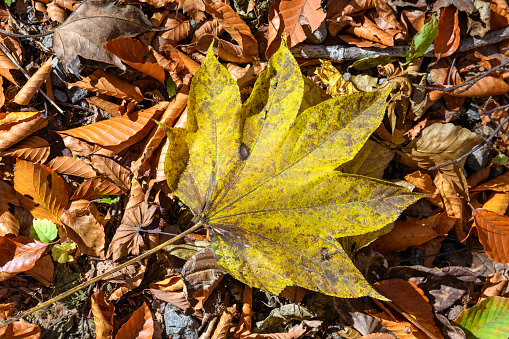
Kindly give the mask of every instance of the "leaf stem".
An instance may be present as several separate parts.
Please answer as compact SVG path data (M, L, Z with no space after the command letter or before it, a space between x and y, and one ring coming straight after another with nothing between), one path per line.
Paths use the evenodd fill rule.
M55 297L32 308L1 323L0 324L0 328L8 325L13 322L25 317L58 301L72 294L85 288L94 283L107 277L112 274L149 256L157 252L167 246L183 238L187 235L203 227L203 222L201 221L190 228L171 239L122 264L95 277L86 282L75 287Z

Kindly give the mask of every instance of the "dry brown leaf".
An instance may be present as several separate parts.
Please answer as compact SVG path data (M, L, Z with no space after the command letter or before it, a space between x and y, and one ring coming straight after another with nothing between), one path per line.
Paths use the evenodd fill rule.
M505 110L499 110L494 112L489 115L483 114L481 116L481 120L484 124L489 126L493 123L500 124L505 118L509 117L509 113ZM497 146L503 149L507 150L509 147L509 137L505 134L509 132L509 122L503 125L499 134L501 140L497 140ZM488 111L493 110L500 106L495 100L489 100L484 106L483 108ZM481 114L481 110L479 110L480 115Z
M0 77L0 108L4 106L5 102L5 96L3 88L3 77Z
M475 209L473 215L480 243L482 244L485 251L488 256L498 262L505 264L509 262L509 217L483 209Z
M0 32L0 38L2 42L12 54L17 62L22 65L23 57L23 50L20 43L18 39L4 34ZM0 50L0 75L4 77L14 85L18 86L18 84L12 75L11 70L18 70L17 66L7 57L4 52ZM12 32L12 30L8 24L4 22L0 22L0 28L9 32Z
M440 331L436 326L434 319L434 314L428 298L424 294L424 292L413 283L402 279L391 279L377 282L373 284L375 288L385 296L392 300L392 302L396 304L404 311L409 314L437 338L443 338L443 337ZM388 306L390 306L389 302L378 301L373 299L378 304L383 303Z
M130 187L130 171L112 159L110 158L96 155L92 155L89 159L91 164L97 171L99 173L104 175L112 181L119 187L124 190L128 191Z
M148 306L144 303L140 308L135 311L131 317L126 323L122 325L116 336L117 339L152 339L154 332L154 324L150 310Z
M430 175L419 171L417 171L412 173L405 176L405 180L410 183L416 186L418 192L431 195L431 196L425 198L435 205L439 207L443 207L443 205L439 192L434 184L432 179Z
M0 237L0 248L3 248L0 252L0 281L4 281L9 278L21 272L24 272L34 267L36 262L44 252L48 246L48 244L23 236L16 237Z
M78 1L70 0L53 0L53 4L54 3L59 6L69 10L72 11L74 11L77 7L79 4L79 2Z
M439 236L443 236L445 234L439 234L434 230L428 227L422 225L418 222L412 223L401 221L396 221L394 224L394 228L388 233L380 237L371 244L372 248L380 253L385 254L389 252L402 251L410 247L414 247L419 246Z
M9 210L9 204L16 206L20 206L20 203L13 188L3 180L0 180L0 236L4 236L8 234L18 235L20 227L18 220L13 216Z
M463 214L463 207L464 203L463 199L459 195L459 194L455 189L444 177L439 171L435 178L434 182L440 193L444 203L444 206L449 216L454 218L461 219ZM462 239L463 234L457 234L458 237Z
M61 157L56 157L49 162L47 166L51 168L55 171L61 174L71 175L86 178L92 178L97 176L97 175L93 168L84 161L77 158L71 157L59 156Z
M34 278L48 288L53 282L54 268L53 261L50 255L48 254L43 256L38 260L37 260L33 268L24 272L26 274Z
M183 290L184 284L180 276L172 276L161 281L154 283L150 283L150 288L155 290L162 291L174 292Z
M180 63L181 62L188 71L194 76L194 75L197 71L199 69L200 65L192 59L177 49L170 45L161 46L165 53L165 54L169 59L176 60L176 62Z
M509 172L507 172L487 182L477 186L471 189L472 192L490 190L498 192L509 192Z
M483 168L468 177L467 180L468 186L470 191L480 183L488 179L491 170L491 166L490 166Z
M167 108L169 102L161 102L150 108L139 111L129 113L121 117L117 117L69 130L58 132L82 139L93 144L98 144L102 146L110 146L117 147L123 144L125 148L142 139L155 124L151 119L158 119L160 114Z
M187 101L189 94L189 90L187 86L184 86L176 96L174 100L167 108L160 119L160 123L167 126L173 126L178 118L187 106ZM153 153L166 136L166 132L158 125L155 130L151 133L143 149L143 151L133 166L132 172L135 172L144 164L149 160Z
M157 63L149 62L144 61L144 58L151 54L148 46L140 42L139 40L128 37L120 37L109 41L102 47L118 57L125 63L144 74L149 76L157 80L163 84L165 84L165 73L163 68Z
M172 15L168 17L164 20L163 26L169 29L160 35L162 39L175 46L182 40L184 40L188 36L190 29L190 23L186 16L176 12L176 15Z
M281 41L281 37L286 33L288 37L288 47L294 46L306 39L306 35L299 20L302 14L304 15L312 31L315 31L325 19L325 14L321 6L320 0L299 0L295 1L289 0L276 0L271 6L269 10L269 37L266 55L267 59L278 49Z
M465 91L460 93L459 92L464 90L467 87L465 86L447 93L449 95L459 97L483 97L501 95L509 92L509 84L505 82L503 78L500 74L495 72L490 74L479 80L474 83L472 87ZM454 85L434 85L435 87L440 88L448 88ZM473 80L473 78L468 78L463 82L467 82Z
M86 200L77 200L71 202L69 206L62 215L60 222L66 226L65 230L68 238L77 244L78 248L82 253L102 258L104 258L105 235L104 230L104 226L101 222L102 218L94 203Z
M153 159L151 163L152 164L151 168L156 170L151 170L151 177L150 186L157 182L166 182L166 178L164 170L164 165L167 151L170 143L169 143L168 139L165 139L163 144L158 150Z
M235 303L234 305L225 308L220 318L216 328L211 338L212 339L226 339L231 323L237 312Z
M123 277L121 280L117 280L117 283L114 289L108 297L108 301L117 300L121 300L122 296L136 288L140 286L144 278L147 267L146 262L142 261L127 267L123 270L121 270ZM111 279L110 282L114 282L115 280Z
M10 121L14 115L17 115L17 111L16 113L8 113L5 118L2 117L2 113L0 113L0 151L2 151L24 139L31 134L45 127L48 123L47 119L42 117L42 112L29 112L34 114L30 117L17 122L9 123L3 121L6 120Z
M63 179L54 171L45 165L41 165L17 159L14 174L14 187L23 206L32 214L34 218L47 219L59 224L61 216L68 203L69 199L67 187Z
M506 211L509 206L509 193L505 192L500 193L498 192L493 192L490 197L484 204L482 207L483 208L496 213L503 215L505 215Z
M270 333L268 334L252 333L242 337L242 339L296 339L301 337L306 331L307 330L299 330L295 331L282 333Z
M58 5L53 1L46 5L47 7L47 14L50 19L57 22L62 23L67 19L67 14L66 10Z
M100 195L121 195L126 193L127 191L119 187L109 180L105 178L96 177L89 179L85 180L76 190L73 194L70 199L71 201L76 200L84 199L85 200L91 200L96 199L100 197Z
M134 178L133 178L131 182L131 189L129 195L129 199L127 205L125 206L125 210L132 208L141 204L145 201L145 191L139 181Z
M145 32L153 30L153 28L149 21L140 9L135 6L120 4L107 0L89 0L81 3L63 24L56 28L53 37L53 48L59 60L67 67L79 56L83 57L87 59L115 65L123 70L125 68L119 59L115 56L101 47L107 42L118 37L130 37Z
M19 338L26 339L37 339L41 338L41 331L39 326L25 321L15 321L7 326L0 329L0 337L4 338L15 339Z
M506 285L508 280L503 274L499 273L492 273L486 277L485 283L481 291L481 295L479 297L478 303L485 299L489 297L498 296L500 295Z
M246 285L243 292L243 298L242 300L243 304L240 317L240 320L237 325L234 332L234 337L237 338L243 337L251 332L251 318L253 315L252 307L253 305L253 299L252 294L253 290L251 286Z
M110 102L101 98L97 96L92 96L94 97L89 97L85 98L89 104L96 106L111 114L111 115L115 117L121 115L119 112L120 105Z
M183 13L188 14L194 21L198 23L202 21L205 17L204 13L205 9L205 5L203 0L179 0L179 4L178 9L183 11Z
M49 77L51 73L52 69L52 58L50 58L45 62L41 66L31 77L27 82L20 90L16 95L13 101L14 102L20 105L28 105L28 104L37 91L42 85Z
M435 55L438 59L452 55L456 51L459 46L460 40L459 15L459 10L454 5L450 5L443 10L438 23L438 27L439 33L434 42L434 51Z
M391 334L387 333L374 333L370 334L360 337L360 339L392 339L395 337Z
M37 136L33 136L25 139L20 142L20 143L0 152L0 157L10 157L19 158L27 161L44 163L47 159L50 153L50 144L44 139Z
M100 69L93 72L92 74L78 82L66 84L70 88L76 86L80 88L115 97L121 99L139 102L144 100L144 97L138 87L132 84L119 79L101 69Z
M121 224L116 231L109 246L107 256L116 261L130 253L134 255L138 255L141 249L146 247L144 239L144 235L141 231L142 229L146 230L151 224L154 219L154 214L158 207L154 205L151 206L144 202L141 206L137 206L126 211L123 217Z
M114 304L108 304L105 299L103 291L100 290L91 295L91 306L94 319L96 339L111 339L113 334L114 308Z

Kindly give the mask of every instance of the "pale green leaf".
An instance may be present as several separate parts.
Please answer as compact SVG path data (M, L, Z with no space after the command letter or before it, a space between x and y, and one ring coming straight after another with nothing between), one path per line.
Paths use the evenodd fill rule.
M492 339L507 338L509 333L509 299L496 296L487 298L469 309L462 311L453 323L463 329L468 339Z
M49 243L56 239L58 235L57 225L51 221L46 219L34 219L32 225L30 229L30 234L29 234L32 239L38 240L45 243Z
M420 198L401 187L390 183L357 175L341 173L336 168L354 157L381 122L385 113L386 99L392 88L381 91L334 98L320 103L299 113L303 101L304 82L299 67L288 49L282 46L269 61L267 70L261 74L254 87L251 97L241 106L239 89L227 70L218 63L211 50L194 78L189 96L187 140L189 151L188 165L179 179L176 194L210 230L212 246L216 260L235 278L247 284L277 294L287 286L295 285L332 295L344 297L357 297L367 295L383 299L364 279L345 253L337 238L359 235L379 230L396 219L403 209ZM173 139L175 149L180 149L184 138Z
M76 244L74 243L64 243L62 244L55 244L52 249L52 258L59 263L63 264L68 262L72 262L74 260L73 256L69 254L75 250L76 250Z
M420 31L416 34L412 40L411 46L406 55L406 62L403 64L405 65L409 64L413 60L419 57L426 52L426 51L432 44L435 39L438 35L438 21L434 14L431 20L422 27Z

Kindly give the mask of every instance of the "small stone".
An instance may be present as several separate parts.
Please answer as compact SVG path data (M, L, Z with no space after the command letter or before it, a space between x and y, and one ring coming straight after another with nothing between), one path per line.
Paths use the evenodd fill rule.
M482 148L478 149L468 156L465 165L474 171L477 171L484 167L488 161L490 152L490 149L486 147L480 147Z
M51 49L52 49L53 42L52 39L53 36L51 34L46 36L45 36L42 41L42 43L46 48Z
M479 112L475 109L471 108L470 107L466 113L468 117L476 121L477 121L481 120Z
M67 97L66 93L63 92L57 89L54 90L54 95L57 102L67 103L66 102L68 101L68 97Z
M169 303L165 305L164 318L166 333L167 335L174 339L198 339L199 335L198 330L200 323L196 319L191 316L184 315L182 310L177 307Z
M87 96L89 92L88 90L82 89L78 87L71 87L73 88L69 89L68 94L70 98L72 103L74 104Z

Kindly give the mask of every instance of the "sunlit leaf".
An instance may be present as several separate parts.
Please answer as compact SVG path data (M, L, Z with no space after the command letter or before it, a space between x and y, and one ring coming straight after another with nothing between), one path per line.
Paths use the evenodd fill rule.
M58 235L58 230L56 224L49 220L43 219L34 219L32 226L30 229L30 237L33 239L38 240L45 243L49 243L56 239Z
M495 296L486 299L469 309L465 310L454 320L454 324L460 326L465 332L468 339L496 339L506 337L509 332L509 299L501 297Z
M435 16L436 15L432 15L432 19L422 27L422 29L416 34L412 40L411 46L406 55L406 62L403 64L405 65L409 64L413 60L419 57L426 52L426 51L432 44L435 39L438 35L438 22Z

